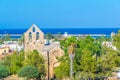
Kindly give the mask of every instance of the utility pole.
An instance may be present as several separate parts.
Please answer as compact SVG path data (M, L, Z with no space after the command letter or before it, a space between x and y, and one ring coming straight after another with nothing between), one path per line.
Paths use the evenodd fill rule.
M73 58L74 54L70 54L70 76L72 79L73 75Z
M50 80L50 78L49 75L50 77L49 70L49 64L50 66L49 57L49 51L47 51L48 63L48 80Z

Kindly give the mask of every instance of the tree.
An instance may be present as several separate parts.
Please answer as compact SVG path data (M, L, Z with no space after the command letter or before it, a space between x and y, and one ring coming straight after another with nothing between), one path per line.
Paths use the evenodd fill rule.
M3 65L5 65L8 69L11 75L12 74L16 74L18 70L21 70L19 69L23 66L24 56L24 51L20 51L22 52L15 52L11 55L10 56L6 56L3 60Z
M73 67L75 74L76 75L75 80L79 80L84 79L82 80L89 79L94 79L99 78L103 76L111 76L111 74L114 68L119 67L120 67L120 54L119 50L115 50L114 50L111 48L107 48L106 46L102 46L101 42L102 43L104 40L108 40L104 37L99 38L101 39L94 39L90 36L86 36L88 37L82 38L80 37L76 39L75 37L68 37L67 39L59 41L61 42L61 48L64 49L64 50L66 54L64 55L69 55L66 53L73 53L75 50L75 57L73 62L74 66ZM64 62L60 61L61 62L60 66L55 69L55 73L58 78L59 76L59 79L62 79L67 77L61 74L58 73L62 73L65 74L68 72L66 70L66 73L61 70L63 69L65 71L63 68L69 66L69 57L68 60L64 60ZM118 49L120 48L120 30L119 33L114 36L113 42L115 46L117 46ZM74 43L76 46L74 49L71 45L69 50L68 46L72 44ZM67 63L65 62L68 61ZM64 63L64 67L63 65Z
M68 78L69 76L70 70L70 66L69 62L70 62L68 55L65 55L58 60L61 62L59 66L54 69L54 73L57 78L61 80L65 78Z
M24 36L23 34L19 40L18 39L19 45L22 45L24 41Z
M120 31L119 29L118 33L113 36L113 42L114 46L116 46L119 51L120 49Z
M9 72L5 66L1 65L0 66L0 79L3 78L7 77L9 74Z
M81 76L80 74L81 79L94 79L96 77L96 73L95 75L97 68L96 63L96 59L92 56L91 55L90 51L86 49L82 50L82 52L83 54L80 61L81 66L80 64L81 74ZM87 74L87 75L86 76L86 74Z
M7 41L11 40L10 39L10 34L6 34L5 39Z
M0 44L3 44L4 42L4 37L2 35L0 39Z
M24 66L33 66L37 68L39 72L39 74L38 78L40 78L40 79L45 76L46 71L45 68L45 61L41 54L39 54L37 50L32 51L34 52L29 51L25 54L27 54L26 57L25 61L24 62Z
M74 37L70 37L65 41L66 43L68 48L68 52L70 59L70 77L73 78L73 72L74 74L73 69L73 59L75 55L75 51L76 43L77 39Z
M47 33L45 36L45 37L48 41L53 38L53 37L51 33Z
M85 71L84 66L82 71L81 68L82 67L79 67L83 65L89 67L88 69L90 69L91 65L92 65L92 60L93 62L95 59L95 63L94 64L95 66L93 66L92 66L92 70L94 70L95 69L96 71L95 67L96 65L96 57L93 56L97 55L95 54L100 52L100 44L97 43L99 42L95 42L95 40L90 36L88 36L84 38L80 38L76 39L75 37L69 37L63 41L61 41L61 45L62 47L65 51L65 53L72 53L76 53L74 54L75 56L73 63L74 61L73 65L74 64L73 68L74 70L74 74L80 73L79 72L79 71L85 74L87 73L84 73L88 71ZM87 57L91 58L87 60L90 62L91 62L91 63L87 64L85 64L85 65L81 62L81 58L84 59L82 57L84 56L84 58L89 58ZM86 55L86 56L83 54L87 53L85 54L89 53L89 56ZM97 72L92 72L92 71L88 73L92 73L91 72L94 74ZM90 78L94 78L93 77L93 74L92 77L91 76L90 74ZM69 49L68 47L69 45ZM67 52L66 51L67 48ZM61 63L62 65L62 62Z
M110 76L113 71L114 68L116 67L120 67L120 53L111 49L112 48L108 48L104 47L104 51L103 51L99 61L100 68L99 72L103 74L100 75L106 76Z
M99 38L95 39L101 43L104 41L106 41L106 39L104 35L100 36Z
M71 45L71 43L74 43L74 45L77 41L76 37L71 37L73 36L69 37L65 40L65 46L67 47Z
M39 73L37 69L37 68L31 66L27 66L22 68L21 68L19 72L18 71L18 76L21 77L23 77L27 79L28 80L29 79L36 78L40 75L38 75Z
M71 43L68 49L68 51L70 59L70 77L73 78L73 72L74 74L73 69L73 59L75 55L75 43Z
M57 37L61 37L61 32L58 32L57 35Z

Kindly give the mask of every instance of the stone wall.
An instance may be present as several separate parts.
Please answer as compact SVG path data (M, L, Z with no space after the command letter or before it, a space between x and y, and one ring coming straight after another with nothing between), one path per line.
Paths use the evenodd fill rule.
M44 34L36 25L32 25L27 31L26 33L25 31L24 38L24 45L25 43L24 49L25 51L30 50L34 50L35 49L39 51L44 47ZM36 40L36 34L39 33L39 38L40 39ZM33 31L33 28L35 28L35 31ZM30 36L30 32L31 34L31 39Z
M64 55L64 51L61 49L59 44L58 43L54 43L47 46L45 46L44 39L44 33L35 25L33 25L25 32L24 37L24 46L25 44L24 49L26 53L29 49L31 51L36 50L43 56L46 62L45 61L46 64L47 65L45 66L49 66L49 71L50 75L49 73L50 79L51 78L55 75L54 74L53 72L55 67L59 66L60 62L58 62L57 58L58 58ZM36 33L39 33L39 37L36 41ZM47 72L46 75L47 73L47 76L48 76L48 71L48 67L47 68ZM49 55L48 57L48 53L49 51ZM48 61L49 61L49 65L48 65ZM49 56L49 60L48 59Z

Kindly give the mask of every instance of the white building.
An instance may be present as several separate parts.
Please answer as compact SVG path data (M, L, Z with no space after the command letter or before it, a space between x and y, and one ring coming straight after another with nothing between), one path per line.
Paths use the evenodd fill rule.
M117 50L117 48L116 47L112 45L112 42L104 41L103 40L102 45L113 49L113 50Z
M19 51L23 50L23 45L18 45L20 44L16 41L4 41L4 44L2 44L1 43L0 48L9 47L11 51Z

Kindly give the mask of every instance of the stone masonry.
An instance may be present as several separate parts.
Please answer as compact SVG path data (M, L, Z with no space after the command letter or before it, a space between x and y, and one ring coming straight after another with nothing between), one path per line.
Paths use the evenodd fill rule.
M53 71L55 67L59 66L59 63L57 59L55 59L64 55L64 51L60 48L60 44L57 42L52 42L51 44L47 45L45 45L44 40L44 34L34 23L24 34L24 48L25 52L29 50L31 51L36 50L43 56L46 61L46 66L48 62L48 57L47 53L49 52L49 63L50 61L49 68L49 72L50 74L49 75L51 79L54 75ZM48 77L48 74L47 75Z
M43 49L44 45L44 34L37 26L33 24L27 31L24 35L24 42L25 46L24 48L25 52L27 50L35 50L35 49L39 51ZM36 39L37 38L39 39Z

